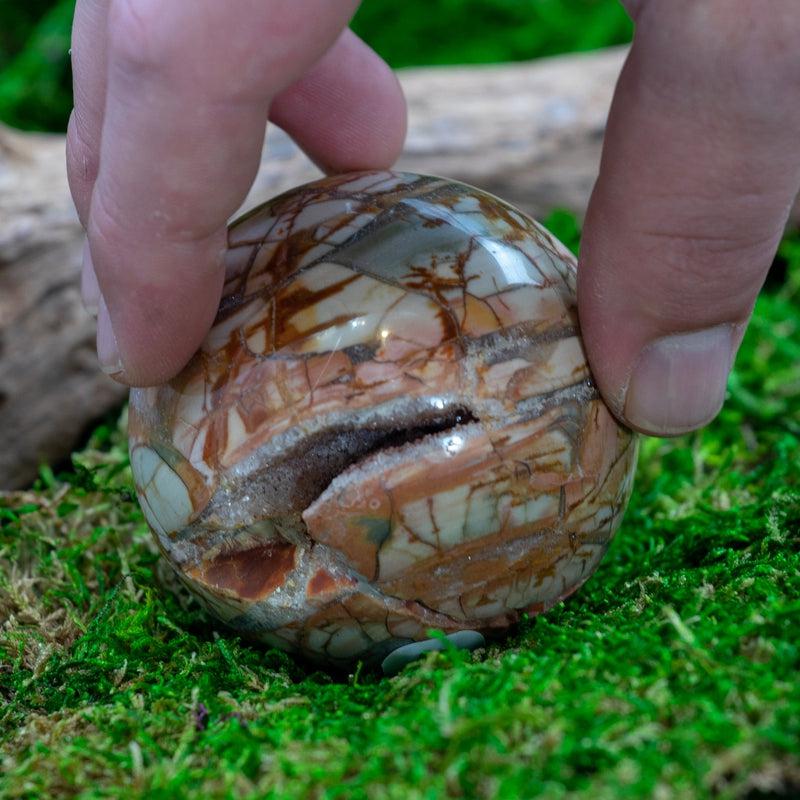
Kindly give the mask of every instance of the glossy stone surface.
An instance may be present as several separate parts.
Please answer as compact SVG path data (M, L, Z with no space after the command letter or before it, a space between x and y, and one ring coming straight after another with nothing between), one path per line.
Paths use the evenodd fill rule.
M131 392L130 429L131 464L142 508L162 550L183 580L217 617L250 636L325 663L345 666L358 657L377 663L398 647L428 638L427 629L497 633L527 613L540 613L578 588L595 569L618 525L631 489L636 440L613 420L591 381L577 327L574 258L539 225L491 195L441 178L374 171L324 179L280 196L235 222L229 232L228 275L217 321L202 347L181 375L167 385Z

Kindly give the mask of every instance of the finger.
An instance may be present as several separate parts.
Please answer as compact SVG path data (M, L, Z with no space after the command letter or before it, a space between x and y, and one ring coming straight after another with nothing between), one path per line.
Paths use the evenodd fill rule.
M99 163L100 142L106 90L106 34L109 0L78 0L75 10L71 41L71 59L72 63L74 108L68 123L66 149L68 181L81 223L86 227L92 190Z
M226 221L243 200L258 168L268 107L272 98L307 71L337 39L356 5L355 0L272 0L240 0L233 14L229 5L210 0L113 0L109 16L108 82L99 171L92 196L88 232L93 261L108 314L108 325L98 327L104 371L137 386L160 382L174 375L189 359L213 321L220 296Z
M388 65L367 45L347 28L334 45L312 69L291 86L276 96L270 111L270 119L289 133L315 163L328 172L342 172L355 169L384 168L390 166L400 154L406 134L406 105L400 84Z
M794 0L715 0L700 4L687 0L654 0L639 3L635 40L616 90L607 128L601 168L587 214L579 271L579 310L588 356L601 393L617 415L637 430L662 435L680 434L706 424L718 413L724 399L726 379L754 303L779 242L792 201L800 185L800 105L795 101L800 83L800 66L794 45L800 32Z

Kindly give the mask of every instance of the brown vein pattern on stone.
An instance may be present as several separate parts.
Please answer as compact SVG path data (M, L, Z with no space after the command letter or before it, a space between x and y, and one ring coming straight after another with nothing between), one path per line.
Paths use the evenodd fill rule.
M547 231L512 207L474 188L438 178L393 172L368 172L323 179L282 195L230 226L226 286L216 322L198 354L178 377L163 387L131 391L131 464L143 511L167 559L214 615L253 637L327 663L346 665L355 658L378 659L402 644L427 637L427 629L500 631L526 613L542 612L575 590L594 571L621 519L631 489L636 440L616 423L594 389L582 347L576 314L574 259Z

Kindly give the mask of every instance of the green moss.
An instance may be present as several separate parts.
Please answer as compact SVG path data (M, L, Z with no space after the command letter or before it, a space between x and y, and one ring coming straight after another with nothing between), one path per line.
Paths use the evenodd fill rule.
M508 640L472 654L453 651L430 655L391 680L358 671L343 681L309 670L278 651L255 648L216 628L180 590L159 559L132 495L123 434L125 420L99 428L67 474L55 476L46 468L34 490L6 495L0 502L0 673L0 749L3 755L0 797L192 797L436 798L450 796L498 798L793 797L800 793L800 716L798 623L800 619L800 235L785 241L768 291L760 300L731 379L729 397L721 416L703 432L673 440L645 440L632 503L619 534L595 577L575 596L543 617L528 620Z

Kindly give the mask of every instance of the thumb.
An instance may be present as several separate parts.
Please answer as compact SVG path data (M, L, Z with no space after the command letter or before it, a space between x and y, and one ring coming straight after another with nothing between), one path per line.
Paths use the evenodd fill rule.
M580 316L587 352L599 389L616 415L636 430L657 435L677 435L702 426L715 417L724 401L727 378L758 292L772 260L800 182L800 106L795 102L800 81L800 62L791 43L800 33L800 19L791 0L767 3L721 0L698 4L690 0L653 0L638 4L637 35L615 93L607 129L600 174L587 213L578 284Z

